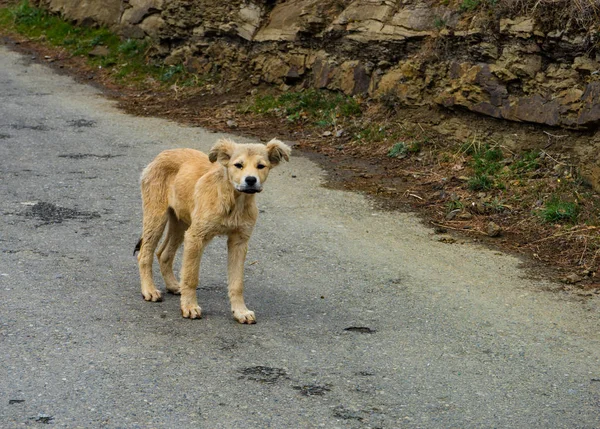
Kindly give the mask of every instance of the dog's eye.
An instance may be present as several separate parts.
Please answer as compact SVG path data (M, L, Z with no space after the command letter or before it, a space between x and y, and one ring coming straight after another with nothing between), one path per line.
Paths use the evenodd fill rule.
M260 170L260 169L264 169L265 167L266 166L262 164L258 164L256 168Z
M243 168L243 164L239 163L235 163L234 166L239 169L242 169Z

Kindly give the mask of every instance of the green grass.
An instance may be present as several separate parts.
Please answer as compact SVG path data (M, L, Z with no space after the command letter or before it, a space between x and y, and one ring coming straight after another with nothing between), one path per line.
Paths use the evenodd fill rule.
M423 140L414 140L408 143L403 141L396 143L392 146L388 152L388 157L393 158L404 156L410 154L416 154L420 152L423 146L423 144L427 142L427 139Z
M464 208L464 204L461 201L454 199L449 201L446 204L446 209L447 213L448 213L454 210L458 209L462 210Z
M115 79L132 83L141 82L150 77L166 86L176 83L188 86L197 85L203 85L212 79L211 75L199 77L185 71L183 65L166 66L162 64L153 64L147 59L148 42L143 40L122 39L105 27L96 28L76 26L42 9L33 6L27 1L23 1L17 5L7 8L0 8L0 28L15 32L31 39L41 40L55 47L62 47L72 55L86 57L91 66L105 68ZM108 52L104 55L98 55L90 56L90 51L99 46L105 47Z
M524 152L511 166L511 169L518 174L534 171L540 168L540 156L541 152L538 150Z
M538 213L544 222L553 223L576 223L579 213L579 207L576 203L564 200L554 194L546 203L542 210Z
M489 175L480 173L470 177L467 183L470 190L475 191L487 191L492 189L495 187L496 183L493 177Z
M493 7L498 4L498 0L463 0L460 6L460 10L470 12L468 11L473 11L477 9L481 6L489 6Z
M408 153L408 149L406 143L404 142L398 142L392 146L388 152L388 157L393 158L394 158L405 155Z
M277 114L285 116L290 122L299 123L309 122L316 125L327 126L335 124L338 118L345 118L359 115L361 111L360 104L353 98L337 93L322 90L311 89L297 92L292 91L277 95L261 95L256 98L243 110L263 114Z
M474 191L485 191L497 188L502 188L505 186L499 181L501 171L503 167L501 162L504 157L501 149L496 147L489 147L488 145L480 146L472 145L462 149L467 153L472 155L471 167L473 168L473 175L467 183L469 188Z
M478 8L482 0L463 0L460 6L460 9L464 11L472 11Z
M366 126L362 126L359 130L357 130L354 136L356 140L362 143L375 143L384 141L388 138L393 137L383 124L373 123ZM400 149L400 145L404 145L404 143L398 143L398 149Z

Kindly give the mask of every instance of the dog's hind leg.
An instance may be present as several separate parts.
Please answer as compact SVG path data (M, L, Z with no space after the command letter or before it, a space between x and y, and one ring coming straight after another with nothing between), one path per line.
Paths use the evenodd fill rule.
M174 294L180 294L180 285L173 272L173 264L176 253L183 240L185 231L187 227L185 223L177 219L175 214L172 209L168 209L168 223L166 236L156 254L158 258L161 272L166 285L167 291Z
M154 302L163 300L161 294L156 287L152 277L152 265L154 252L163 233L168 218L166 212L160 213L153 210L148 210L144 206L143 225L143 230L141 242L141 247L138 256L138 261L141 283L141 291L145 300Z

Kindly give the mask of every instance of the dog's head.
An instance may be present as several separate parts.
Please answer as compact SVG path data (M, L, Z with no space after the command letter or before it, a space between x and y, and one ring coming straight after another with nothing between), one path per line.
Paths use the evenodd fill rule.
M219 162L227 169L229 178L237 191L252 194L261 192L270 170L279 164L282 160L289 161L289 157L291 152L291 148L279 140L273 139L266 145L260 144L238 144L228 139L220 139L213 147L208 155L211 162Z

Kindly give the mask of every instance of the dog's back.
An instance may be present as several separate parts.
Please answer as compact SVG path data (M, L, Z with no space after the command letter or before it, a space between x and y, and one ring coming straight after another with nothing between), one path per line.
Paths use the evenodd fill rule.
M141 183L142 187L149 185L155 186L159 183L168 184L172 183L172 181L180 172L188 174L193 172L196 180L212 167L213 165L209 160L207 155L197 150L187 149L178 149L166 150L160 153L143 171L141 175Z
M141 189L144 206L152 206L152 210L163 212L167 210L169 203L169 193L176 187L179 194L177 199L182 202L190 202L193 197L192 192L198 179L216 166L209 160L207 155L194 149L174 149L161 152L143 171L141 177Z

